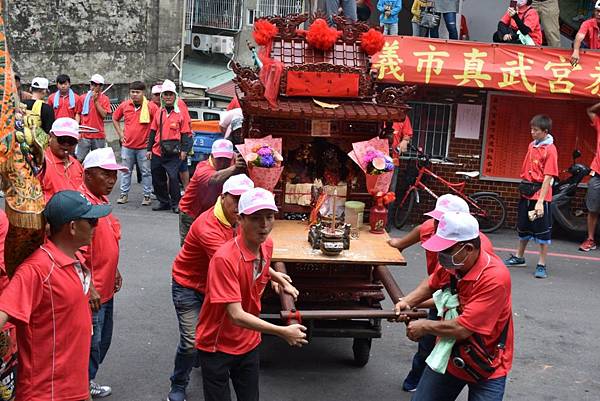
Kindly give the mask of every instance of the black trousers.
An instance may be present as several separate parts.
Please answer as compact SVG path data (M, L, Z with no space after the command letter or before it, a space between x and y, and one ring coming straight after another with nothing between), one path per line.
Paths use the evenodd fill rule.
M204 401L231 401L231 394L229 384L230 377L237 397L237 401L259 401L259 353L257 348L243 355L234 355L218 352L209 352L199 351L198 355L200 360L203 380Z
M151 170L154 192L161 205L167 205L171 207L177 207L181 196L179 185L179 167L181 162L179 157L160 157L153 154L151 161Z

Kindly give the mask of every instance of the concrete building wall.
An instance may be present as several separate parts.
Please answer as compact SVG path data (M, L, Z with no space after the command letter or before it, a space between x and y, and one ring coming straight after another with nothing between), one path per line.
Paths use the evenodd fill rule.
M139 79L150 82L166 78L177 79L178 73L169 62L181 46L183 0L85 0L63 0L59 2L39 0L31 0L27 2L7 1L5 18L7 22L9 46L17 68L26 83L34 76L46 76L52 81L58 73L66 73L70 75L74 84L87 83L92 73L101 73L108 83L123 84Z

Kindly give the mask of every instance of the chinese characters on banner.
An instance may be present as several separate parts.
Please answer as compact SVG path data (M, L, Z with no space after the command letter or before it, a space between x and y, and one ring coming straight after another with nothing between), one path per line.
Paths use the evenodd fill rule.
M600 97L600 53L588 52L583 55L579 65L572 67L569 61L571 52L567 49L563 50L528 46L490 44L492 43L448 41L413 37L387 36L384 48L373 59L373 67L376 71L378 80L388 83L421 83L434 85L459 86L518 92L539 97L559 97L564 95L582 97Z

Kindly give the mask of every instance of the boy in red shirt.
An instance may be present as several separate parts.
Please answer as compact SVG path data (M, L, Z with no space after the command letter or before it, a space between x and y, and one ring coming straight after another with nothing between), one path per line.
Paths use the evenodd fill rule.
M108 205L94 206L79 192L67 190L56 193L46 205L44 214L50 226L50 235L44 244L21 264L0 297L0 328L10 318L17 326L18 357L19 361L15 399L22 401L55 400L85 400L89 399L88 366L92 322L87 295L91 278L78 250L82 247L90 244L98 219L108 215L111 209Z
M161 98L164 105L156 112L151 126L146 151L146 156L151 162L151 171L155 194L159 202L158 207L153 207L153 211L167 210L171 209L175 213L179 213L178 203L181 197L179 182L179 169L182 161L187 159L187 155L192 146L190 123L179 109L175 84L169 80L165 80L161 87Z
M90 392L93 397L100 398L110 395L112 390L109 386L102 386L94 381L98 370L106 355L111 343L113 328L113 295L120 290L122 283L121 275L118 269L119 253L119 242L121 237L120 222L112 213L99 219L90 245L82 250L86 263L92 274L92 285L90 289L90 305L93 312L92 316L93 332L89 357L89 368ZM111 147L92 150L86 157L84 164L84 184L79 189L93 205L111 205L108 196L116 183L117 171L127 172L127 168L117 164Z
M425 249L438 254L439 267L414 290L400 300L394 308L402 321L402 312L433 297L439 314L444 319L436 321L423 319L409 322L406 331L408 338L417 342L427 334L439 337L438 346L443 342L453 344L452 349L436 346L427 360L427 364L412 401L455 400L465 386L469 386L469 399L502 400L507 375L512 366L513 348L513 335L511 285L510 273L497 256L483 249L477 220L469 213L447 212L440 218L436 234L422 244ZM471 377L471 366L461 367L450 353L470 342L481 343L490 360L491 374L486 379ZM454 312L459 317L453 317L450 312Z
M90 80L90 89L86 94L79 97L76 108L76 119L81 125L93 128L98 131L91 133L83 133L79 144L77 148L77 155L78 160L83 161L86 155L91 151L100 148L106 147L106 141L104 125L104 119L111 111L109 98L103 93L104 79L100 74L94 74Z
M244 174L233 176L226 180L222 187L222 192L214 204L194 221L182 247L173 264L172 273L172 296L179 323L180 338L175 359L174 371L171 377L171 389L168 396L169 401L181 401L185 399L185 393L192 367L196 363L195 332L206 289L206 279L209 263L216 251L225 243L235 236L237 229L237 213L239 197L248 190L254 188L253 182Z
M215 253L209 265L206 296L200 315L196 335L196 343L202 370L204 397L205 401L220 401L230 399L229 379L231 378L238 399L246 401L259 399L259 361L258 346L261 341L261 333L276 335L282 338L292 346L301 346L307 344L304 326L297 324L286 326L276 326L259 318L261 307L260 299L266 285L271 278L270 262L273 250L273 244L269 236L275 221L276 208L273 194L261 188L254 188L241 195L238 205L241 234L226 243ZM284 286L289 284L282 278L279 284Z
M142 81L134 81L129 86L129 92L130 98L121 103L112 115L112 122L122 144L121 155L123 162L129 171L121 175L120 195L116 203L123 204L128 202L128 194L131 184L131 177L134 165L141 169L143 190L144 197L142 202L143 206L151 205L152 181L150 162L146 157L146 149L151 126L154 116L159 108L156 104L147 100L144 95L146 87ZM124 131L121 127L120 122L124 118Z
M41 171L39 177L46 202L58 191L69 189L74 190L78 190L83 181L83 169L79 161L72 156L74 150L79 141L79 124L73 119L67 117L63 117L58 119L54 122L50 131L49 145L44 154L44 167Z
M587 224L588 234L586 240L580 245L579 250L586 252L596 249L597 245L595 241L595 233L598 220L600 213L600 119L597 113L600 109L600 103L598 103L587 109L587 113L596 131L597 139L595 156L590 166L592 176L588 182L588 187L586 195L586 207L588 210Z
M533 140L528 147L528 151L524 159L520 176L522 180L519 188L521 195L518 207L518 215L517 232L520 240L516 255L511 255L505 260L506 266L526 266L524 255L528 242L531 238L540 245L540 254L534 275L537 278L547 278L546 258L551 241L552 225L553 221L550 206L552 198L552 185L554 177L558 177L558 160L557 150L553 142L553 137L550 133L552 128L552 121L547 115L535 115L531 121L531 133Z
M70 87L71 85L69 76L65 74L61 74L57 76L56 81L57 91L50 95L47 104L53 107L55 118L67 117L72 119L76 119L76 105L79 97Z

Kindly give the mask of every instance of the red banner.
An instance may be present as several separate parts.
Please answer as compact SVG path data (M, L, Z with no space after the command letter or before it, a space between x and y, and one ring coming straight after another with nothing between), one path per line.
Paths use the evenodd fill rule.
M395 36L386 36L386 43L382 51L373 57L373 68L378 72L377 79L386 83L412 83L458 87L462 86L466 87L517 92L540 97L600 97L600 53L591 51L587 52L582 51L580 63L574 67L570 64L571 50L561 49L464 41L452 41L413 37Z
M287 71L287 85L286 94L289 96L304 96L327 97L357 97L359 92L359 75L355 74L324 72Z

